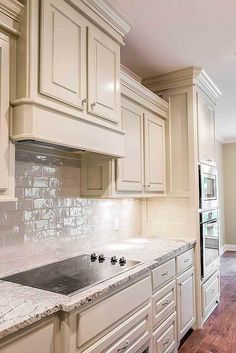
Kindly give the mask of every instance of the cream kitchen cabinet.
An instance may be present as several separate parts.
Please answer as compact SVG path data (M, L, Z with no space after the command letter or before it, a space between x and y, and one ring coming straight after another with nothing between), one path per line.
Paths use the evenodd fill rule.
M215 160L215 124L214 109L214 105L208 100L202 94L198 92L197 94L198 122L198 144L199 162L212 165L215 165L216 161Z
M17 82L16 99L11 102L13 109L11 139L15 141L31 140L43 143L68 147L74 150L94 152L114 157L124 157L124 132L121 128L120 87L120 46L125 44L123 40L131 28L104 1L50 0L24 0L25 8L21 28L22 34L19 39L17 47Z
M11 110L10 109L10 100L15 94L15 53L16 37L18 33L20 16L23 8L23 5L17 1L14 3L10 1L6 1L1 6L1 17L0 21L1 29L5 29L5 31L0 31L0 201L16 201L15 196L15 189L14 185L15 173L14 166L15 168L15 151L14 144L9 141L10 121Z
M56 316L50 319L37 324L32 328L26 330L21 333L14 336L10 339L8 339L0 343L0 353L33 353L31 352L40 353L60 353L59 340L58 334L59 332L59 320Z
M192 267L177 278L177 302L178 334L178 340L180 341L187 332L193 325L195 321L195 288L194 290L195 283L194 268Z
M40 68L40 92L54 99L58 100L81 110L89 112L94 116L103 118L119 125L120 119L120 45L103 32L90 23L71 6L63 0L43 0L41 13L42 21L41 27ZM89 114L85 117L89 120Z
M101 156L87 155L82 156L81 182L81 192L82 196L107 197L148 197L162 195L165 193L165 120L167 117L168 104L145 88L139 83L123 72L122 73L121 80L122 84L121 88L122 92L121 105L121 126L125 133L125 158L117 160L108 160Z

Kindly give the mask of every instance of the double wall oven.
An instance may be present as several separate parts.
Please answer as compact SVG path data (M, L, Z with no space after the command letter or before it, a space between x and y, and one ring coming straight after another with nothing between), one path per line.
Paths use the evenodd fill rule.
M200 222L201 255L201 274L203 279L207 278L207 277L216 267L218 263L220 248L219 216L218 207L217 177L217 171L215 167L210 166L203 164L199 164L199 200Z

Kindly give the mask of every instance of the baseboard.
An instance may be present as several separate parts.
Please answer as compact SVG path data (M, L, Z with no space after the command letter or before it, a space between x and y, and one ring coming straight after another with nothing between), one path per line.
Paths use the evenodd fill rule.
M234 244L225 244L222 248L221 246L220 252L222 253L224 253L226 251L236 251L236 245ZM223 251L221 252L221 248Z

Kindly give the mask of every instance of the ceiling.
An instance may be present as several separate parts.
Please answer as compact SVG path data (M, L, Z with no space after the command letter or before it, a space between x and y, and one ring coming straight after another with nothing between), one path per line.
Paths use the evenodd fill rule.
M105 0L133 27L126 41L126 45L122 50L121 56L123 64L138 75L144 78L190 66L203 67L221 91L222 96L217 103L216 116L217 138L222 142L236 142L236 0Z

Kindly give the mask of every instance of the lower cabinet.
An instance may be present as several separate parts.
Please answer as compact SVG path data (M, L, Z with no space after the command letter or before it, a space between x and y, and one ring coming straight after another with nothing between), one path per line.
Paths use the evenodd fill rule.
M37 325L32 329L27 330L21 334L8 340L4 343L0 344L0 353L33 353L59 353L59 343L58 339L59 325L59 321L57 317L55 317Z
M219 302L220 300L220 276L219 271L217 271L203 284L202 285L202 307L203 321L205 321L214 309Z
M157 329L153 334L153 353L169 353L176 352L177 342L177 323L176 312L174 312L161 326L157 328Z
M178 324L178 341L180 341L187 332L193 325L195 321L195 290L194 285L195 279L194 272L194 268L192 267L177 278L177 302Z

